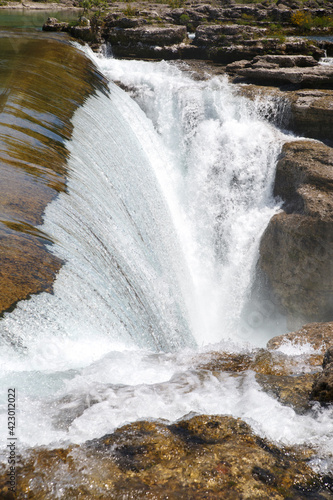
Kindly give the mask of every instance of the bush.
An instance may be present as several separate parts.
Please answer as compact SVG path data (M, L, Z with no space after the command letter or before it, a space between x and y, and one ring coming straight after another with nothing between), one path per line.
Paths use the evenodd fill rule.
M295 26L305 31L310 30L313 25L312 15L304 11L299 10L292 14L291 19L291 23Z
M291 17L291 21L293 25L297 27L303 32L308 31L312 28L333 28L333 18L326 16L320 16L312 17L311 14L305 11L297 10Z

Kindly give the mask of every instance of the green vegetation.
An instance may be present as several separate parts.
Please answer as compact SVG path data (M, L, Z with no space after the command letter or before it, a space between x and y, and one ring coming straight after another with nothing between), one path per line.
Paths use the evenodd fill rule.
M317 16L313 17L310 13L302 10L297 10L291 17L291 23L298 29L300 33L305 33L309 31L313 28L333 28L333 18L328 16Z
M180 24L186 26L188 32L193 32L195 29L192 23L191 23L189 15L185 14L182 14L180 17Z
M124 15L128 17L132 17L138 14L135 8L130 5L128 5L123 11Z
M83 12L81 16L80 17L80 21L83 16L84 16L88 15L89 11L93 8L97 9L96 13L98 17L101 13L101 10L108 5L106 0L80 0L79 5L82 9L83 7Z

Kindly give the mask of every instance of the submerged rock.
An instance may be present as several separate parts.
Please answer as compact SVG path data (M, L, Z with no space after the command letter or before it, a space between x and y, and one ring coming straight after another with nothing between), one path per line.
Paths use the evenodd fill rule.
M306 462L313 455L310 450L282 449L255 435L247 424L230 416L212 416L200 415L169 425L159 422L142 421L123 426L111 434L78 446L55 450L34 449L22 460L17 471L19 480L16 498L61 499L88 498L107 498L111 499L132 498L228 499L232 500L245 499L251 500L256 498L281 500L285 498L301 499L310 497L318 499L325 498L324 481L312 471ZM1 498L11 498L6 485L7 478L3 467L0 482Z
M42 224L45 207L61 192L66 191L67 160L70 152L66 149L66 141L71 138L73 114L98 87L106 92L106 83L89 60L80 52L52 36L33 37L21 32L18 43L13 43L9 36L1 39L0 56L2 63L2 75L11 75L0 80L0 92L2 96L1 145L2 156L0 174L0 260L0 314L13 309L19 300L28 299L32 294L44 291L51 292L53 281L62 264L61 260L50 252L50 238L38 227ZM8 338L4 330L2 337L4 341L17 344L18 339ZM18 108L13 107L12 102L20 102Z

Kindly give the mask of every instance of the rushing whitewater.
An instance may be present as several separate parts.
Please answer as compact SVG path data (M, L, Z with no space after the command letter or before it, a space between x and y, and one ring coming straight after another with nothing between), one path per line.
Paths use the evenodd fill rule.
M108 433L121 424L141 418L165 418L172 421L191 412L229 414L243 418L260 434L285 444L311 443L320 446L324 456L332 450L333 429L331 409L300 416L262 391L251 373L235 378L223 373L217 376L194 368L194 357L213 349L245 351L262 344L275 332L262 321L283 322L266 303L252 304L251 300L260 238L271 216L279 209L272 197L275 163L285 136L264 120L254 104L236 95L223 77L197 82L170 64L95 58L103 73L126 88L130 95L111 83L109 96L97 94L75 113L73 138L67 145L70 151L68 190L48 206L41 229L56 241L52 251L65 262L56 280L53 295L44 293L20 304L1 321L2 349L1 380L4 386L16 386L19 397L19 438L22 446L79 442ZM5 429L5 409L3 405L2 424Z

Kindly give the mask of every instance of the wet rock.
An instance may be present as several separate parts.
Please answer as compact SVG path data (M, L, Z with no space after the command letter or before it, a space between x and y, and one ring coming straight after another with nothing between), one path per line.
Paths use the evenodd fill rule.
M310 407L309 401L312 388L316 375L308 373L296 376L287 376L271 375L257 374L256 377L257 382L261 385L263 389L277 399L283 404L292 407L297 413L302 414L306 412Z
M258 374L278 376L292 376L310 372L317 372L322 362L322 354L315 353L311 351L293 355L289 355L278 350L272 350L262 349L255 355L250 368Z
M274 350L279 349L284 345L288 344L300 346L309 345L320 354L319 363L321 365L323 361L325 352L333 345L333 322L328 322L326 323L312 323L304 325L301 329L294 332L287 333L279 336L273 337L267 344L268 349Z
M296 450L279 448L266 440L255 435L247 424L230 416L210 416L202 415L186 419L172 425L156 422L138 422L124 426L111 434L78 446L55 450L33 449L21 460L17 470L19 479L16 499L33 498L43 499L106 498L112 499L127 498L179 498L243 500L256 498L281 500L285 498L324 498L325 490L324 481L313 472L306 463L312 454L311 450ZM8 492L5 467L2 466L0 481L0 494L3 499Z
M256 373L256 379L263 389L282 403L291 407L298 413L302 414L309 410L314 400L320 401L321 395L327 403L330 393L331 376L333 372L333 323L313 323L306 325L300 330L272 338L267 345L268 350L262 349L257 353L252 363L252 368ZM323 364L324 371L320 371ZM291 354L298 351L300 354Z
M278 125L284 128L304 137L319 139L329 144L333 144L333 91L328 89L306 89L291 91L265 86L248 85L240 87L240 92L247 97L251 99L256 99L258 103L262 102L262 108L264 109L268 100L272 106L271 113L267 112L266 117ZM236 74L239 69L250 66L250 61L244 60L227 65L229 74Z
M264 272L276 296L287 313L290 320L294 319L296 325L311 321L329 321L333 316L333 269L332 265L333 251L333 198L332 194L333 182L333 156L332 149L322 144L308 141L296 141L284 145L277 167L274 194L284 200L284 211L274 216L271 220L261 240L259 266Z
M218 372L222 371L227 372L233 372L235 373L244 371L251 368L253 360L253 356L249 354L240 354L221 352L212 352L206 355L207 361L202 360L203 356L204 355L200 355L200 362L198 368L212 372Z
M330 347L326 352L324 356L323 363L323 368L325 369L329 367L329 365L333 364L333 347Z
M333 404L333 347L330 347L326 352L324 356L323 363L323 370L316 378L314 382L310 396L311 400L319 401L322 405Z

